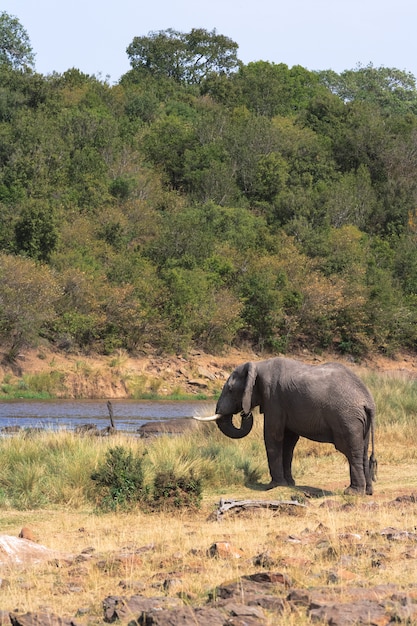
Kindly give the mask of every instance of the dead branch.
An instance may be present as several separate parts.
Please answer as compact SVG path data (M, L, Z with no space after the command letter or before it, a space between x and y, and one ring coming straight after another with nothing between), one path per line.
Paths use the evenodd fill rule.
M263 501L265 500L243 500L239 501L233 500L226 500L220 499L219 507L216 512L216 517L219 522L224 515L224 514L233 510L245 511L249 509L258 509L263 508L273 510L278 510L290 507L297 507L306 508L306 505L295 500Z

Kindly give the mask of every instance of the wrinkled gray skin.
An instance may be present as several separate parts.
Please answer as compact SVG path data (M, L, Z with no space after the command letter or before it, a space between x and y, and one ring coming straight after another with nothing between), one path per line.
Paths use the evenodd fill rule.
M271 479L270 488L282 485L295 485L291 469L294 448L300 436L319 442L331 443L346 456L350 467L350 485L345 492L372 495L372 482L375 478L377 465L374 453L374 427L375 405L370 392L358 377L343 365L335 363L313 366L287 358L273 358L268 360L243 363L233 371L224 386L216 407L216 415L207 419L215 420L222 432L231 438L239 438L248 434L252 427L251 409L257 407L264 416L264 438ZM242 411L243 415L241 429L233 425L232 416ZM372 436L372 454L368 461L368 447L370 435Z

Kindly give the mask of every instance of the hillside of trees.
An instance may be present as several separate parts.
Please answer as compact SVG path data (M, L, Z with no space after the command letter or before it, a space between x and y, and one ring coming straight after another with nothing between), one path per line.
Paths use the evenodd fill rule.
M46 77L36 72L29 40L20 24L5 13L0 15L0 340L12 360L23 347L47 341L58 349L109 354L120 348L133 354L149 344L164 352L180 352L196 346L215 353L230 345L247 345L283 353L302 347L312 350L335 350L357 356L415 348L417 336L417 93L414 76L394 68L357 67L339 74L259 61L245 65L238 60L238 44L224 36L197 28L186 34L170 30L135 38L126 50L132 67L115 85L73 69ZM21 45L19 55L4 36L13 33Z

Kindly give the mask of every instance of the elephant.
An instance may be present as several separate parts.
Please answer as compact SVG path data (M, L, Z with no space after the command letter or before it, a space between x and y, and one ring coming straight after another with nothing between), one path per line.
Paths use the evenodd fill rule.
M215 421L222 432L230 438L242 438L249 434L253 425L252 409L257 407L264 416L264 440L271 479L268 488L295 484L292 474L293 451L300 436L318 442L331 443L348 459L350 471L350 484L344 493L373 495L372 482L376 480L377 464L374 447L375 403L369 390L355 373L341 363L328 363L317 365L306 364L300 361L283 357L276 357L265 360L247 362L236 367L224 385L217 403L215 415L206 417L193 416L200 421ZM233 425L233 416L240 413L242 418L240 427ZM368 448L371 435L371 454L368 461Z

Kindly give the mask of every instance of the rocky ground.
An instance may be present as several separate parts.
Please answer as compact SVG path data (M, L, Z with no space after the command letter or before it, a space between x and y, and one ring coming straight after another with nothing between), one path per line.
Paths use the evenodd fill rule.
M379 546L377 551L370 546L368 538L356 532L344 532L338 539L344 547L343 554L330 559L325 574L329 584L300 588L287 572L288 563L274 557L273 552L251 555L226 540L209 545L205 554L200 556L202 564L206 560L246 559L249 569L256 571L222 583L212 589L205 603L197 603L181 592L183 572L167 571L158 586L154 584L153 594L149 594L149 581L121 580L113 595L102 598L102 620L90 623L118 623L130 626L239 626L318 623L331 626L409 624L417 624L417 583L403 585L388 583L369 586L355 570L355 560L366 553L375 571L390 566L390 544L401 544L404 560L416 559L416 533L400 528L388 527L374 532L373 543ZM77 588L81 587L89 569L103 567L103 556L89 548L76 555L60 554L36 543L29 529L23 528L19 537L0 536L0 565L5 568L18 564L28 567L37 562L49 560L68 572L68 593L74 593L74 618L62 617L48 611L23 613L0 610L0 624L4 626L84 626L89 623L83 607L76 607ZM326 527L320 525L314 530L306 530L297 535L288 533L279 537L279 541L298 548L298 556L287 557L287 561L298 559L305 568L313 568L307 557L307 546L314 546L318 554L333 550ZM392 501L364 503L354 505L332 499L325 500L319 504L307 503L307 507L338 511L350 507L354 516L354 506L390 508L406 518L415 510L417 499L415 494L401 495ZM153 545L133 548L132 546L112 555L113 567L118 563L138 563L155 549ZM2 579L1 586L7 585L7 579ZM290 506L284 502L282 508ZM106 563L109 568L109 554Z

